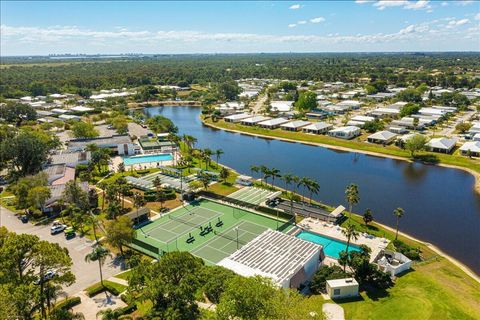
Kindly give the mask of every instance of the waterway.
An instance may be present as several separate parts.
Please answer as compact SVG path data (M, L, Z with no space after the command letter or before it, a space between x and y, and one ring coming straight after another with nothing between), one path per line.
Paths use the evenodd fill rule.
M191 107L152 107L144 110L149 115L162 115L172 120L179 129L179 134L187 134L198 138L197 148L223 149L224 153L219 161L243 174L251 175L250 165L264 165L277 168L283 173L290 173L301 177L306 176L318 181L321 188L319 194L312 198L334 206L341 204L347 207L344 191L346 186L351 183L358 184L360 192L360 203L353 208L355 212L362 213L368 208L372 209L376 221L394 227L396 219L392 211L398 207L405 208L405 213L400 222L400 230L422 240L433 244L471 268L475 273L480 274L480 196L473 191L474 177L470 174L461 170L364 155L360 153L338 151L326 148L267 139L219 130L204 126L199 119L201 108ZM284 183L275 181L282 187Z

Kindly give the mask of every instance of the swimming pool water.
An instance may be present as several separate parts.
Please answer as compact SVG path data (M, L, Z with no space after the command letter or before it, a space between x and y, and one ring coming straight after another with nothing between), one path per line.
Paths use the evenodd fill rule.
M132 165L145 163L156 162L167 161L171 161L172 159L172 155L170 154L156 154L154 155L135 156L129 157L124 157L123 159L125 166Z
M339 258L339 253L346 250L347 244L341 241L314 233L306 231L301 231L296 237L307 241L322 245L325 255L337 259ZM360 247L357 246L350 243L349 248L349 252L353 250L354 251L360 251Z

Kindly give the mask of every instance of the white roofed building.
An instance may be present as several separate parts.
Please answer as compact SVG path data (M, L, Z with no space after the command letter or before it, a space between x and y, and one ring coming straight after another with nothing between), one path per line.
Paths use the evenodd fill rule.
M359 135L360 135L361 131L359 127L353 126L347 126L343 127L339 127L328 131L328 135L339 138L344 139L351 139Z
M334 279L326 281L326 290L328 295L333 299L338 299L351 297L355 297L359 295L359 283L353 278L346 278L342 279Z
M311 122L302 120L295 120L297 121L292 121L285 124L283 124L280 126L283 130L292 131L299 131L304 127L310 124L311 124Z
M242 113L238 114L231 115L224 117L224 119L226 122L230 122L235 123L240 122L244 119L251 118L252 116L252 115L245 113Z
M271 111L286 112L288 112L292 110L294 101L271 101L270 103Z
M220 261L218 265L231 270L240 275L248 277L253 276L261 276L269 278L280 287L285 288L297 288L309 280L317 270L321 260L324 258L323 249L321 245L315 244L278 231L268 229L228 257Z
M273 118L275 119L270 119L265 121L259 122L258 125L259 126L263 128L272 129L278 128L281 125L285 123L289 122L289 120L284 118Z
M450 153L455 146L457 141L456 139L440 138L432 138L426 145L429 150L433 152L446 153Z
M259 116L255 116L244 119L241 120L242 125L252 126L253 125L257 124L257 123L265 121L270 119L270 117L268 117L257 115Z
M302 128L303 132L307 133L322 134L328 132L333 126L334 125L324 122L315 122Z
M367 141L371 143L382 144L388 144L394 141L397 136L396 134L389 131L379 131L367 137Z
M479 157L480 155L480 141L471 141L464 143L459 149L461 154L466 156L470 156Z

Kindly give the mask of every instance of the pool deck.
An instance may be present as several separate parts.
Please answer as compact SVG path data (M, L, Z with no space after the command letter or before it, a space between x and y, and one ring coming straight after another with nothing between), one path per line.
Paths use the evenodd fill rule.
M310 231L316 233L342 241L347 243L347 239L341 232L342 228L336 225L331 224L311 218L306 218L297 225L306 231ZM378 251L386 248L390 241L384 238L375 237L370 235L360 234L357 240L350 242L358 246L365 245L372 249L371 256L371 260L376 256Z

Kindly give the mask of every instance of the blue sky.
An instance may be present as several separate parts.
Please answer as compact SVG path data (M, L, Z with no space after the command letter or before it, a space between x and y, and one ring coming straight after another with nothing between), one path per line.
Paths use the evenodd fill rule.
M64 53L177 53L262 52L340 52L375 51L480 51L480 1L428 1L424 0L398 1L341 1L301 2L297 1L267 2L222 2L218 1L166 2L141 1L131 2L80 2L40 1L26 2L1 0L1 23L0 52L1 56Z

